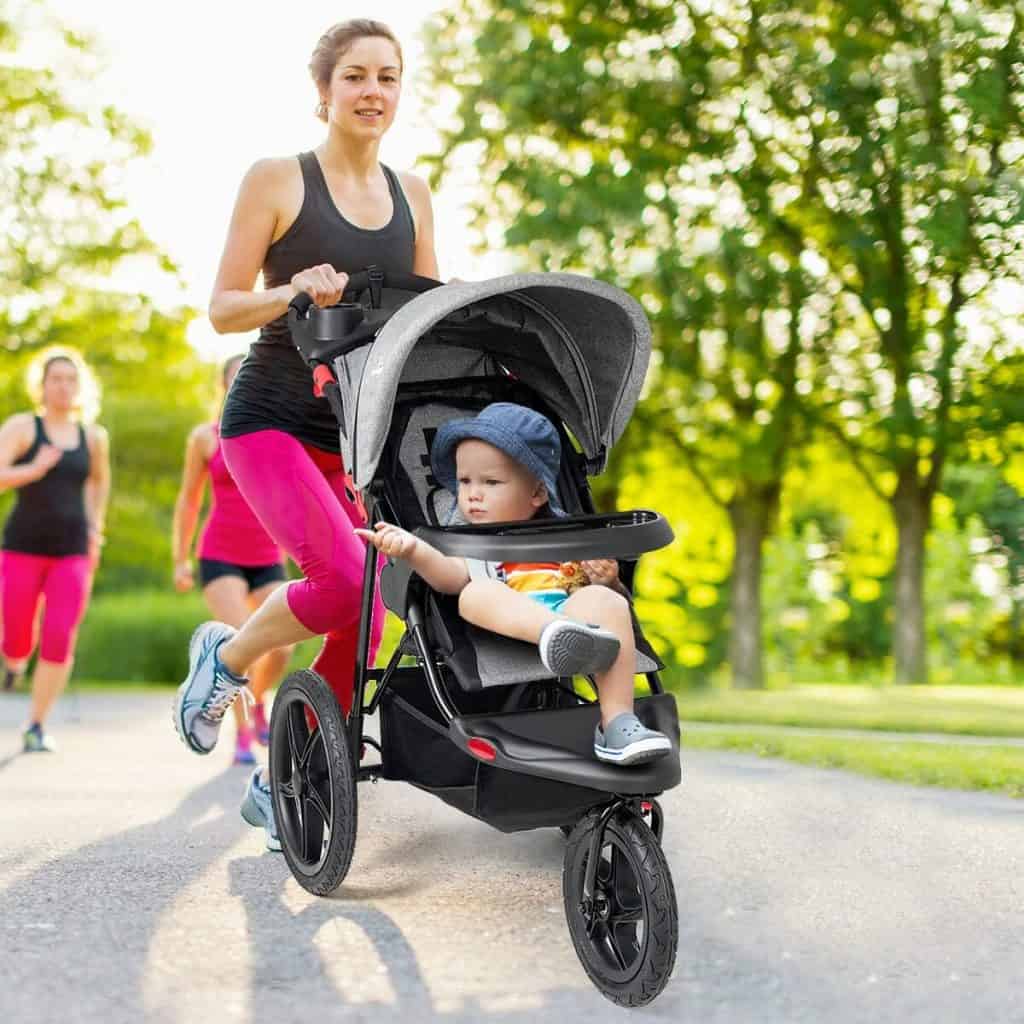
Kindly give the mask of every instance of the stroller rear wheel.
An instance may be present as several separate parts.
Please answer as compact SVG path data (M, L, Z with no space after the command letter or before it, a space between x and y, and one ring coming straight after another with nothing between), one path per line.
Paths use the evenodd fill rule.
M607 822L599 850L599 860L592 900L584 899L584 882L594 828L599 827L600 814L588 814L573 829L566 847L563 874L563 898L571 939L585 971L604 996L620 1005L634 1007L650 1003L666 985L674 967L678 938L678 914L673 882L661 845L647 824L633 812L619 812Z
M328 895L342 883L351 863L357 831L357 797L353 766L341 711L335 697L325 681L313 671L303 670L291 674L280 687L273 706L269 750L270 774L274 811L283 852L294 878L307 890L317 895Z

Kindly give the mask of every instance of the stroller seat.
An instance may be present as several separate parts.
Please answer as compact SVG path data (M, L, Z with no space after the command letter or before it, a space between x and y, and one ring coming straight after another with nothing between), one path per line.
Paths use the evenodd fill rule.
M399 525L412 531L421 526L464 526L453 497L432 475L429 453L437 430L451 419L474 415L493 401L516 401L553 416L530 390L505 376L485 376L454 385L446 380L439 394L437 385L427 381L399 389L391 427L382 460L386 468L387 496ZM433 644L463 690L472 691L552 678L533 645L496 634L465 622L458 613L457 598L429 591L427 595L428 618ZM572 463L580 456L560 428L563 459L558 483L559 501L568 514L584 512L578 488L585 477ZM387 564L381 581L384 604L404 618L403 595L410 574L405 563ZM658 670L662 665L644 650L638 649L636 672L642 674ZM638 643L649 649L634 619Z

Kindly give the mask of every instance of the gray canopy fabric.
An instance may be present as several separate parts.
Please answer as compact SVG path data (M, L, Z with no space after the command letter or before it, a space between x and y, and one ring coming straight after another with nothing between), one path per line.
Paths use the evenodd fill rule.
M369 346L335 360L345 411L341 437L342 452L358 489L370 484L387 437L396 393L401 382L450 379L460 380L502 368L535 390L562 419L590 462L591 472L601 472L609 450L620 437L638 400L649 362L651 347L650 327L641 306L622 290L595 279L564 273L507 275L484 281L446 285L410 299L392 315Z

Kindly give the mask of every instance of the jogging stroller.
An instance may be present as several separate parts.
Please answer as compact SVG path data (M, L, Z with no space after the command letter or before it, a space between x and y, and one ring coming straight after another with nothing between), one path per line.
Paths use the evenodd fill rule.
M405 634L383 670L367 665L377 550L367 544L352 711L346 719L327 683L310 670L293 673L283 684L274 703L270 744L270 773L275 815L285 858L296 880L310 892L324 896L340 886L350 866L356 834L358 781L404 780L504 832L558 826L568 837L563 870L563 898L570 934L585 971L604 995L623 1006L646 1005L665 987L674 966L678 935L677 906L669 869L660 845L663 818L656 796L680 782L679 729L675 700L661 688L656 658L638 630L638 674L645 674L651 695L638 697L635 711L644 724L671 737L672 751L660 760L623 769L596 761L592 746L599 709L581 681L551 678L533 646L492 634L461 621L456 599L432 592L403 561L386 564L379 577L384 604L405 623ZM639 555L669 544L673 533L660 514L644 510L596 516L586 478L602 470L638 399L650 355L650 330L642 309L627 294L605 283L570 274L528 274L454 285L370 269L351 278L341 305L319 310L302 294L288 309L293 340L313 371L315 390L329 401L339 423L342 456L373 522L383 519L413 531L446 553L489 560L542 561L616 557L627 586ZM557 489L566 518L468 526L455 521L454 498L431 476L429 452L435 431L449 419L474 414L493 401L514 401L544 412L560 432L563 455ZM365 718L379 713L380 743L363 733Z

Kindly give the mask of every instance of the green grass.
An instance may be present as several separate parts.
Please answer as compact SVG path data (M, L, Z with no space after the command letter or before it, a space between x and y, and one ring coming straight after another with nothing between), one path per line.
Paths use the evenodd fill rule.
M838 768L912 784L971 790L984 790L1024 799L1024 749L982 745L969 746L952 743L926 743L879 739L858 739L754 733L728 727L687 731L684 726L683 741L685 748L730 750L779 758L824 768Z
M783 690L677 693L680 719L710 723L784 725L817 728L839 728L905 732L925 732L1002 737L1024 737L1024 688L963 686L934 686L878 687L852 686L801 686Z

